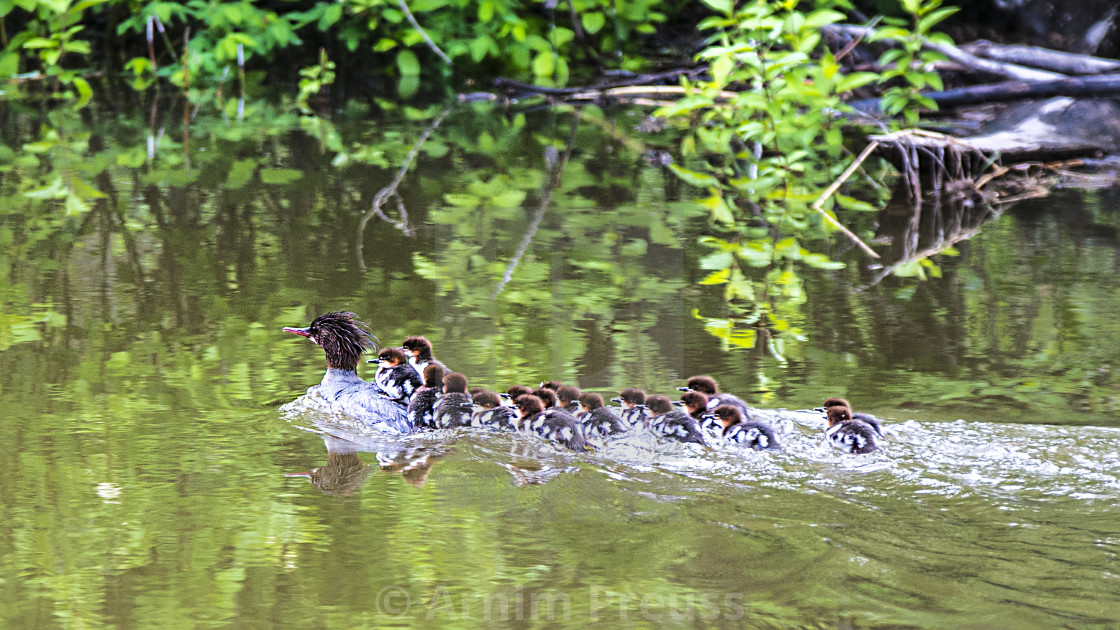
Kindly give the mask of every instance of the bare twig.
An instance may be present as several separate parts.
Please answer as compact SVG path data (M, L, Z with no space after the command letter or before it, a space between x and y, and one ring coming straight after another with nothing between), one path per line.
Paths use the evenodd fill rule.
M407 212L401 197L398 192L398 188L415 157L422 146L451 110L450 106L442 111L425 130L411 149L393 181L388 185L380 190L375 197L370 211L364 215L359 224L356 245L356 250L359 268L362 272L366 271L363 253L364 230L368 222L372 217L377 216L388 222L392 223L407 236L413 236L414 232L408 222ZM395 198L400 215L400 220L395 222L385 215L381 207L389 198Z
M405 13L407 18L414 29L419 32L429 47L448 65L453 65L452 60L437 46L420 25L408 7L405 0L398 0L399 5Z
M861 153L856 159L822 194L810 207L822 215L826 221L841 231L873 258L881 257L856 235L830 215L823 210L823 205L826 200L837 191L842 184L851 176L879 145L878 141L872 141Z
M555 155L555 149L551 147L553 154L546 153L546 162L550 162L549 172L550 176L542 193L541 201L533 216L528 229L512 259L507 266L502 278L496 286L491 295L492 300L497 297L512 278L514 272L536 233L550 203L553 192L559 185L562 173L573 149L581 117L580 112L576 111L573 116L572 127L567 147L564 153L559 156Z

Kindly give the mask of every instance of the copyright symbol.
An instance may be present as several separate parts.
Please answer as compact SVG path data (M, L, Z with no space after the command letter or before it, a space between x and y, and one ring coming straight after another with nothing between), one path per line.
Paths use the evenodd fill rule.
M378 593L376 599L376 609L378 613L392 617L399 617L407 614L410 607L410 595L406 589L398 585L390 585L381 589Z

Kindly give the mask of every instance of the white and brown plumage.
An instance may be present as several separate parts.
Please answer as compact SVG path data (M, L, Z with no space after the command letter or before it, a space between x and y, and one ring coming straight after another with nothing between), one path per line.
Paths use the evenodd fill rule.
M384 396L377 385L361 379L356 372L361 356L365 351L376 347L376 340L366 325L350 312L336 311L317 316L307 328L285 327L284 331L305 337L323 349L327 362L327 370L321 382L307 390L307 396L318 403L327 406L330 411L360 420L372 428L388 433L403 434L412 430L405 407Z
M842 405L834 405L827 408L827 417L829 426L825 433L826 437L831 445L845 452L853 454L867 454L879 449L878 438L879 434L872 425L863 420L853 418L850 408Z
M519 431L533 434L546 440L558 443L572 450L582 452L588 450L580 424L574 416L566 411L555 407L546 409L540 398L534 395L522 395L515 402L520 418L518 425Z

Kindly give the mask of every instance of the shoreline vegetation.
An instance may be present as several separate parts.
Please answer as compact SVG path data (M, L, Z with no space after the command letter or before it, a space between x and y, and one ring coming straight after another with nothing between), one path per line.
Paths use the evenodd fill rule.
M562 180L579 121L591 122L698 192L696 205L709 221L698 284L723 292L719 316L701 316L727 345L782 356L781 338L797 339L796 313L806 297L802 272L809 268L833 270L847 265L828 251L837 232L862 252L861 263L899 278L938 277L938 259L980 229L971 222L937 242L884 261L862 216L901 202L917 217L925 206L991 207L990 218L1015 201L1046 195L1057 184L1099 186L1114 179L1118 166L1106 158L1099 125L1119 117L1109 108L1076 117L1082 134L1067 133L1052 121L1069 113L1062 95L1091 96L1120 92L1116 61L1041 49L979 42L960 47L937 29L958 10L937 0L899 0L890 15L866 15L864 4L840 0L797 2L707 0L677 5L659 0L508 3L497 0L350 0L284 12L286 5L264 2L199 3L152 2L135 11L122 1L104 0L34 4L25 0L0 4L0 108L36 119L38 138L15 137L1 158L12 215L68 241L93 228L92 213L118 196L107 173L115 166L146 167L157 190L195 178L203 116L241 120L285 111L342 166L360 161L395 171L393 181L378 193L356 230L359 267L363 270L364 227L376 216L412 236L402 185L424 143L450 110L440 101L490 101L513 117L540 107L573 113L571 138L556 140L540 182L520 190L486 193L504 204L535 194L539 202L522 247L505 263L503 280L490 294L494 300L512 275ZM396 98L373 101L385 109L410 100L436 104L408 109L408 116L429 122L427 131L390 158L374 146L342 146L331 114L360 94L389 92ZM149 129L128 141L90 134L84 128L94 114L111 116L117 107L151 106ZM616 104L646 110L643 132L674 134L674 147L651 147L592 112ZM243 184L253 178L282 184L301 174L242 159L228 172ZM977 105L988 120L1016 120L1017 127L985 132L969 129L961 109L946 119L938 107ZM1013 116L992 108L991 100L1053 97ZM181 127L180 156L157 150L173 126ZM481 196L454 191L444 197L448 205L470 207ZM277 90L290 96L267 106L266 95Z

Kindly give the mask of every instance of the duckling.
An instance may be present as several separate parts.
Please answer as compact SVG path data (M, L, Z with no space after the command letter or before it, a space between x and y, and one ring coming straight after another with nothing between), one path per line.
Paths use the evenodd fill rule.
M406 407L384 396L376 384L364 380L357 375L357 366L363 352L376 347L376 340L365 324L352 312L336 311L317 316L307 328L283 327L284 331L305 337L324 350L327 362L327 370L321 382L307 390L306 398L326 406L332 411L357 419L378 431L398 435L410 432L414 428L407 418Z
M605 407L602 396L596 393L585 392L580 394L578 402L580 413L578 417L586 437L600 438L625 432L622 422L610 409Z
M438 428L434 421L433 414L435 406L442 395L444 384L444 369L442 365L435 363L431 363L424 368L424 385L416 391L408 407L408 417L415 427L432 429Z
M408 362L421 377L426 366L433 363L439 365L447 372L446 366L434 358L432 352L432 343L423 336L412 336L405 339L402 345L402 349L408 354Z
M574 415L579 411L579 404L578 400L581 394L580 388L573 386L565 385L560 387L556 391L556 395L557 399L556 406L565 410Z
M612 398L610 402L616 402L622 412L619 416L627 430L635 428L649 426L649 413L646 409L646 393L635 387L628 387L617 394L619 398Z
M681 402L690 416L696 419L702 433L706 437L713 438L721 436L724 428L718 423L716 417L708 409L708 397L701 392L689 390L682 394Z
M545 408L542 400L536 395L522 395L515 402L520 418L518 422L519 431L533 434L546 440L557 442L569 449L580 452L589 450L578 422L570 413L558 408Z
M879 449L877 434L873 427L864 421L853 419L849 408L839 405L835 405L828 408L827 413L829 427L824 434L833 446L851 454L864 454L873 452Z
M712 414L722 428L721 436L726 442L733 443L751 448L755 450L781 450L781 446L776 433L768 423L754 420L745 420L739 408L733 405L721 405L713 410Z
M555 407L557 402L557 397L554 390L547 388L540 388L532 393L539 398L540 398L546 409Z
M487 389L474 395L472 399L474 405L480 409L472 415L471 422L472 427L506 430L516 430L516 422L518 418L515 408L502 405L500 395Z
M403 351L398 348L384 348L379 353L377 358L368 362L376 362L379 366L375 374L374 381L386 397L402 405L407 407L414 392L423 385L423 380L413 367L407 363L407 359Z
M530 387L522 385L516 385L509 387L505 393L500 395L503 399L503 405L512 407L514 406L514 402L519 396L533 393L533 391Z
M837 397L827 398L820 411L827 412L827 409L834 406L842 406L848 409L849 413L854 420L859 420L864 422L871 426L881 438L884 434L879 419L870 414L853 412L850 404L846 399Z
M717 382L711 376L693 376L688 379L686 387L678 387L678 391L695 391L703 393L708 397L708 409L713 410L720 405L729 404L739 408L745 419L750 420L750 410L747 404L739 398L731 394L719 392Z
M440 428L450 428L470 426L474 409L471 398L467 393L467 378L461 373L453 372L446 375L444 379L444 393L434 407L433 412L433 423Z
M683 411L675 411L671 401L666 396L650 396L646 402L646 406L651 415L649 428L659 435L677 441L689 443L706 444L696 420Z

